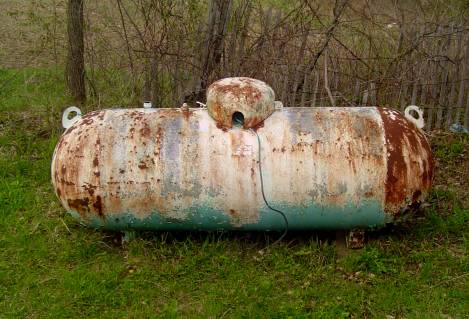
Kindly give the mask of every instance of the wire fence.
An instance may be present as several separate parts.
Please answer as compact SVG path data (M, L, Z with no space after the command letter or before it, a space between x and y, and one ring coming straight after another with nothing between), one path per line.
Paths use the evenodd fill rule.
M374 2L337 0L333 1L297 0L290 1L214 0L189 1L185 0L164 1L160 0L87 0L85 4L85 57L88 94L99 99L112 85L135 106L149 100L157 107L181 106L184 102L195 107L197 101L204 102L206 87L215 80L230 76L246 76L260 79L272 86L278 99L287 107L350 106L378 105L402 109L412 103L424 109L428 129L445 129L454 122L469 126L469 10L461 1L436 2L428 0L403 2L389 1ZM39 1L34 9L26 16L38 15L36 25L44 25L44 41L38 41L49 53L49 59L61 65L66 54L66 23L65 18L66 0L53 0L50 4ZM8 19L18 19L23 10L19 8L18 13ZM13 42L17 33L12 32L8 37ZM4 59L13 57L5 53Z

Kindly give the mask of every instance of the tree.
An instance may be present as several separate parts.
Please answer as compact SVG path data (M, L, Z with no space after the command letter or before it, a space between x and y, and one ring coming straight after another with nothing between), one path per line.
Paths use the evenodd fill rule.
M205 97L205 90L210 83L208 82L214 80L214 73L219 72L219 68L222 61L224 50L224 44L227 32L228 23L230 19L233 0L210 0L208 8L208 19L204 30L205 38L201 49L200 62L200 73L198 81L193 91L187 94L183 100L192 102L197 101L203 101Z
M211 0L209 6L209 11L205 44L205 51L203 52L202 65L201 84L202 88L206 88L208 84L208 81L213 72L217 69L221 61L228 22L230 18L232 4L232 0Z
M83 0L68 0L67 17L68 49L68 53L66 67L66 77L68 88L76 103L80 104L84 103L86 99L85 80L84 55L84 28L83 5Z

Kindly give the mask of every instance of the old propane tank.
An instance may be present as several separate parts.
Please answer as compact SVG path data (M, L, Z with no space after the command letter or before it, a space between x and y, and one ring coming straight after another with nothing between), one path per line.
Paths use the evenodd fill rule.
M52 162L52 179L55 191L66 210L86 224L115 230L138 229L168 230L177 229L238 229L259 230L284 229L283 217L269 209L262 198L262 186L271 207L284 211L291 229L343 229L372 227L384 225L409 206L417 204L424 198L431 185L433 174L433 162L430 147L422 131L412 122L395 110L375 107L335 108L282 108L274 99L274 91L263 82L248 78L228 78L213 83L207 90L207 108L199 109L112 109L93 112L66 122L67 128L56 147ZM264 180L261 185L259 160Z

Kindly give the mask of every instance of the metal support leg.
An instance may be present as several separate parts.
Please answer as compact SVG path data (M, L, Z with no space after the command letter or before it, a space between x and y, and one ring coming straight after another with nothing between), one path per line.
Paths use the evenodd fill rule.
M136 231L132 230L128 230L123 232L122 241L122 243L128 243L136 238Z
M365 237L365 231L362 229L353 229L355 230L350 230L347 237L346 238L346 243L348 248L351 249L360 249L364 247Z

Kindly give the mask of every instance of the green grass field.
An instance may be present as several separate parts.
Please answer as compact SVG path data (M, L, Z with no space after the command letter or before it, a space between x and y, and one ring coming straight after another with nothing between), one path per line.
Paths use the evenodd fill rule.
M192 232L176 233L157 232L138 234L137 238L122 246L119 234L100 232L82 227L66 214L53 193L49 174L52 152L61 133L60 124L61 110L71 102L64 92L63 78L58 72L40 70L0 71L0 318L153 318L157 317L268 318L466 318L469 313L469 137L446 134L432 134L431 139L438 162L435 186L424 211L396 225L370 233L364 249L346 251L336 246L333 233L289 233L281 244L262 250L278 237L278 233ZM90 101L87 110L96 108L97 103Z

